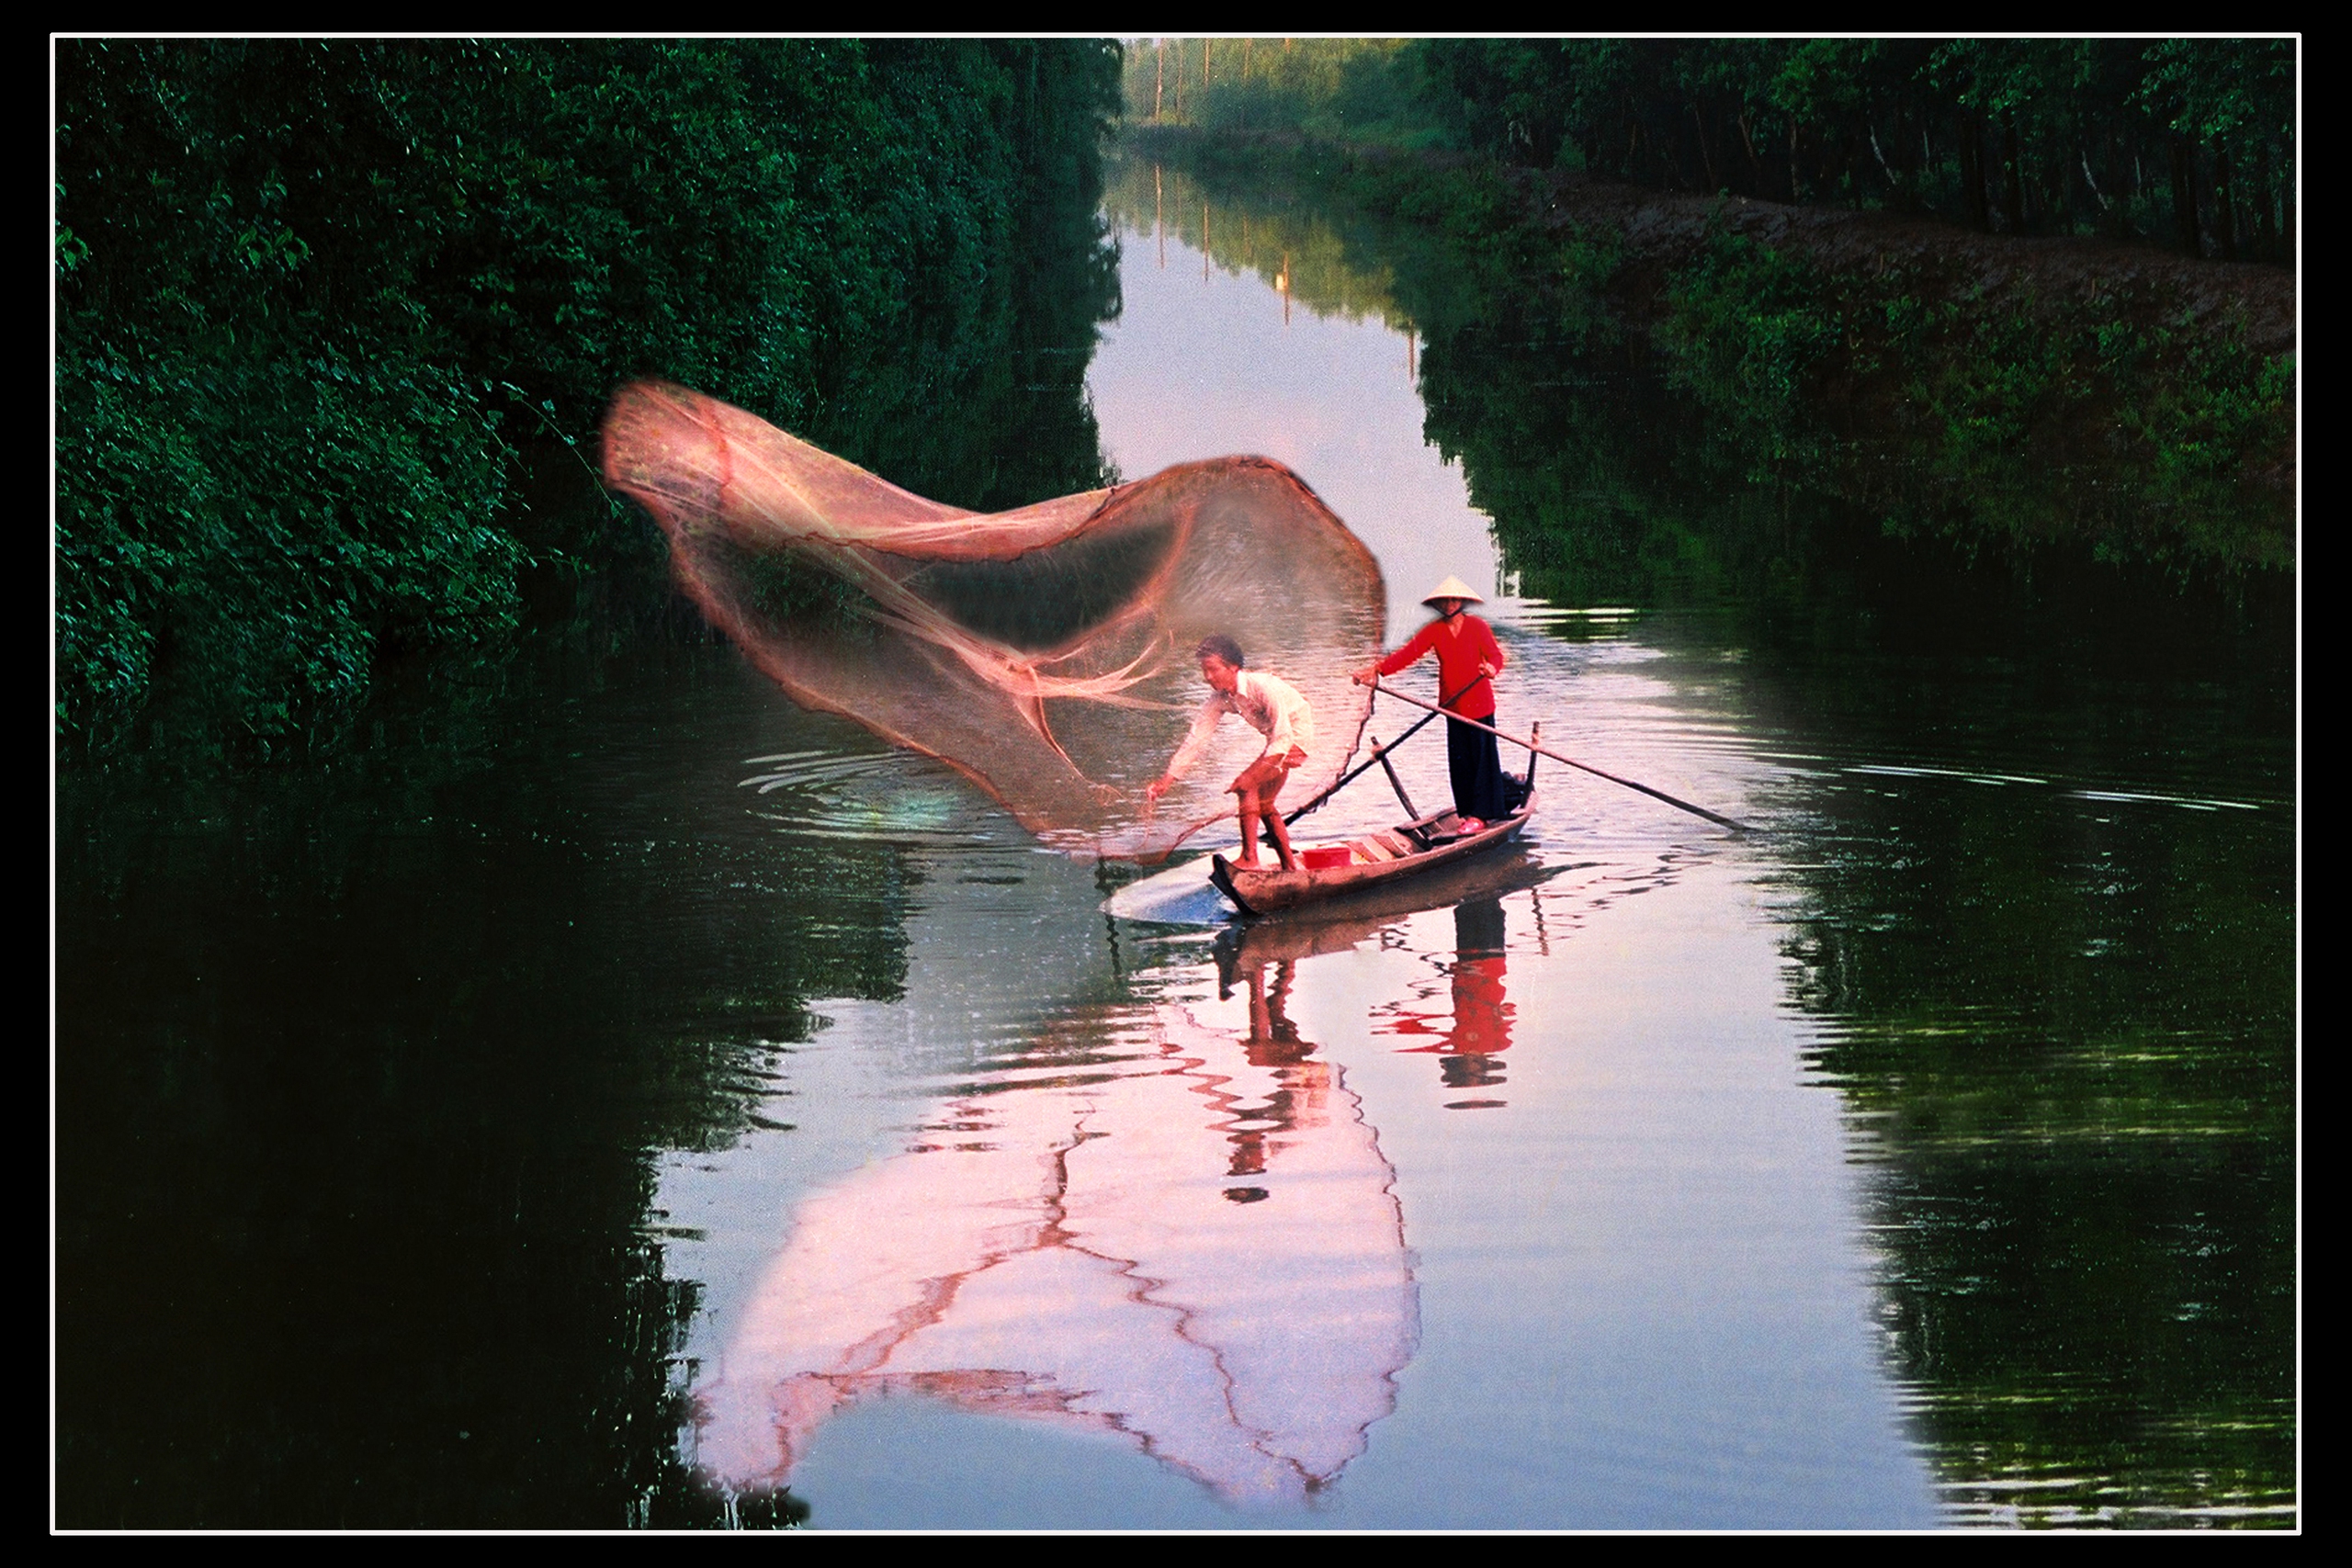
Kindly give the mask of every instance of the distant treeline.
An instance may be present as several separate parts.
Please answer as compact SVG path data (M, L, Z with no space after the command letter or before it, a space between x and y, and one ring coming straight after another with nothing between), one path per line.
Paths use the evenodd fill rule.
M209 726L253 737L291 733L358 695L387 654L469 644L516 624L526 569L590 562L607 545L518 505L524 454L585 447L615 383L640 374L687 381L872 461L907 445L910 415L1022 374L1021 351L1059 352L1073 310L1083 341L1116 282L1095 229L1100 142L1117 109L1118 46L1102 41L283 41L61 42L56 55L56 715L62 732L85 734L164 689L194 695ZM1031 287L1018 264L1043 225L1078 233L1081 286Z
M2295 225L2297 41L2290 39L1166 39L1130 47L1124 85L1129 120L1221 130L1278 130L1409 146L1446 146L1542 168L1566 168L1659 188L1939 214L1988 232L2147 237L2219 259L2289 260Z

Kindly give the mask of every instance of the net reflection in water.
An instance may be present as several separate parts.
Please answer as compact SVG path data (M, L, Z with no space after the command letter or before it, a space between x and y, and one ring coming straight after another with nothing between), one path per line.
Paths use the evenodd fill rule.
M1250 1025L1243 1037L1203 1024L1183 1003L1161 1003L1141 1020L1135 1055L1107 1068L1099 1050L1105 1020L1083 1010L1018 1061L944 1108L915 1148L861 1170L805 1201L701 1401L696 1458L715 1480L736 1488L781 1484L827 1419L862 1398L907 1389L969 1409L1117 1433L1236 1504L1295 1503L1329 1483L1365 1449L1367 1430L1395 1408L1396 1378L1419 1342L1419 1304L1391 1168L1340 1075L1283 1017L1289 964L1248 975ZM1069 1070L1071 1051L1092 1061L1082 1079Z

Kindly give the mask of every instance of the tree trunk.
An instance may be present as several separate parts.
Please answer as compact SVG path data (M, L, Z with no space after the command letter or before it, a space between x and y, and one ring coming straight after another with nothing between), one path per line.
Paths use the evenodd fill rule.
M1992 226L1987 198L1983 155L1983 124L1980 117L1971 110L1962 109L1957 117L1957 149L1961 171L1961 184L1967 221L1974 230L1990 232Z
M1165 81L1165 39L1155 41L1155 90L1153 117L1155 123L1162 118L1163 99Z
M1884 153L1873 127L1867 128L1871 152L1888 183L1891 203L1899 209L1909 205L1904 199L1904 186Z
M2021 234L2025 231L2025 220L2022 176L2018 164L2018 142L2012 116L2004 113L2001 123L2002 138L2003 188L2004 215L2010 232Z
M1707 190L1712 193L1721 189L1706 133L1704 120L1701 107L1695 100L1691 106L1691 109Z
M2184 254L2192 256L2202 256L2202 239L2199 220L2193 150L2185 138L2177 133L2170 138L2168 147L2173 197L2180 247Z
M2226 151L2217 149L2214 157L2214 176L2215 230L2220 256L2226 261L2238 260L2234 213L2235 194L2231 164Z
M2107 157L2104 164L2109 173L2109 185L2120 196L2109 214L2109 228L2127 232L2136 232L2132 221L2130 206L2121 197L2137 195L2137 159L2133 156L2127 166L2126 150L2121 137L2110 129L2108 134Z
M1744 106L1736 121L1750 168L1754 191L1759 197L1764 196L1768 186L1768 177L1756 147L1750 123L1750 110Z
M2253 201L2256 253L2260 259L2270 261L2284 260L2276 244L2277 234L2272 197L2272 165L2267 141L2264 141L2257 146L2257 160Z
M2282 170L2279 185L2279 238L2280 260L2291 265L2295 261L2295 231L2298 217L2295 202L2295 187L2291 175Z

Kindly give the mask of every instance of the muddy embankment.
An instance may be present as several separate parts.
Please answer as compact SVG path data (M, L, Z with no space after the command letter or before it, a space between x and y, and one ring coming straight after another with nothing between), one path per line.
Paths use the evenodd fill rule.
M1827 271L1879 276L1903 266L1939 275L1960 293L1973 292L1988 304L2034 310L2066 302L2095 304L2126 289L2161 303L2172 322L2236 340L2265 355L2294 353L2297 329L2296 274L2275 265L2193 258L2147 243L2079 238L1989 235L1933 218L1775 203L1744 197L1677 194L1596 180L1577 174L1521 172L1515 181L1549 226L1617 233L1656 292L1663 290L1667 276L1725 229L1770 249L1798 254Z

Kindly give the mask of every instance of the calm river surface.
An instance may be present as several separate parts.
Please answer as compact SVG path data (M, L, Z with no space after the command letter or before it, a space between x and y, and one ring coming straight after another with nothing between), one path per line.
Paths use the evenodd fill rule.
M1446 573L1481 587L1511 666L1498 687L1503 728L1759 827L1746 838L1547 761L1530 843L1399 904L1232 927L1206 892L1046 852L954 774L792 705L707 642L627 660L557 649L527 701L492 692L311 779L181 797L118 773L64 779L59 798L59 1493L62 1523L663 1525L804 1516L810 1527L1736 1528L2278 1524L2294 1518L2294 775L2291 671L2278 622L2045 650L1881 604L1870 636L1770 626L1729 609L1524 599L1462 471L1424 441L1418 339L1369 275L1356 298L1303 299L1289 269L1217 260L1220 211L1159 226L1132 199L1120 209L1124 302L1090 378L1106 455L1129 478L1189 458L1257 451L1296 468L1379 558L1396 643ZM1396 818L1375 773L1300 826L1332 837ZM1427 730L1399 755L1416 800L1445 799L1443 742ZM1371 728L1390 737L1417 714L1383 703Z

